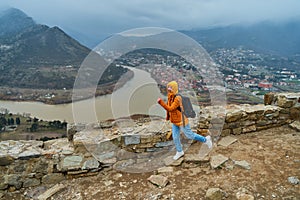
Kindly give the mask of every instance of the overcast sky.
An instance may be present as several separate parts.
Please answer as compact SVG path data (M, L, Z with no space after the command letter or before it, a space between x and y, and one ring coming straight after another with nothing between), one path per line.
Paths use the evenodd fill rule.
M87 36L95 38L98 37L102 39L112 34L117 33L134 28L151 26L168 28L178 30L197 28L201 27L225 25L238 23L245 25L263 21L269 21L280 22L292 19L300 19L300 0L0 0L0 8L14 7L20 9L35 20L38 23L50 26L58 26L68 32L77 32Z

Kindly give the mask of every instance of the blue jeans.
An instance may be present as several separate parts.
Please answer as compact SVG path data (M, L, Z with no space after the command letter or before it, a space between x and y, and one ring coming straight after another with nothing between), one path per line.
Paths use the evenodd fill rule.
M180 130L182 130L187 138L190 139L199 141L204 143L205 141L206 143L206 138L193 132L191 129L189 124L188 124L184 127L180 127L174 124L172 124L172 135L175 146L177 151L180 152L182 151L182 147L180 139Z

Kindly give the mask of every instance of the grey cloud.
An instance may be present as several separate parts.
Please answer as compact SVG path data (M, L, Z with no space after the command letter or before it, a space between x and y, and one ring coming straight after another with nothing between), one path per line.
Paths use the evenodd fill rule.
M105 36L132 28L147 26L155 26L176 29L185 29L238 23L247 24L266 20L277 21L281 21L300 17L300 0L207 0L131 0L55 0L29 0L25 1L15 0L2 0L0 5L7 5L21 9L39 23L47 24L51 26L71 27L78 32L89 34L94 34L102 32Z

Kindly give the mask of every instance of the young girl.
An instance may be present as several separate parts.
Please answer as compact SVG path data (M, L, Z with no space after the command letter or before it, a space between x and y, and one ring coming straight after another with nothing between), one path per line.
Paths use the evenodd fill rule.
M210 136L204 137L195 133L192 131L188 122L188 118L184 116L182 120L182 114L178 109L179 106L183 111L182 101L180 96L175 94L179 93L178 92L178 86L177 82L173 81L172 81L167 84L168 97L168 101L167 104L160 98L158 98L157 102L167 111L167 115L166 120L170 120L172 124L172 135L173 139L177 152L173 159L177 160L184 155L184 154L180 140L180 129L182 130L187 138L196 140L202 142L208 146L208 148L212 148L212 143L211 138ZM183 120L185 120L184 122L183 124ZM184 124L185 126L182 125Z

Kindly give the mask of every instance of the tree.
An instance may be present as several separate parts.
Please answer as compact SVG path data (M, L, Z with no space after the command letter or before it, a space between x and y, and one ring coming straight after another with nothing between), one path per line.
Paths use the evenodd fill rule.
M13 118L10 118L10 125L14 125L15 122Z
M7 125L10 126L11 124L10 118L8 118L7 121Z
M0 132L4 126L5 128L6 123L7 125L7 119L6 121L5 117L1 116L0 119Z
M21 121L19 117L17 117L16 120L16 124L19 125L21 124Z
M62 128L62 124L61 121L57 120L54 120L52 124L52 126L58 129L61 129Z
M63 121L62 125L61 123L62 129L67 129L67 122L65 121Z
M30 128L30 131L33 132L37 131L38 125L37 123L33 123Z

